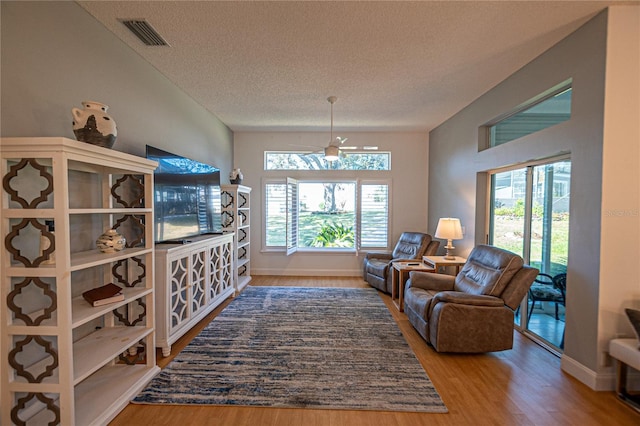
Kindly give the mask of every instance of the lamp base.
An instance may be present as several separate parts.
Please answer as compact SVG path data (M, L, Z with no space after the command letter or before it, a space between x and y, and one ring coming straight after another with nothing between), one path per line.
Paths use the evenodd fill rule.
M444 248L446 249L446 253L444 257L442 257L446 260L455 260L455 256L452 251L452 250L456 248L452 245L452 240L448 240L448 242L446 246Z

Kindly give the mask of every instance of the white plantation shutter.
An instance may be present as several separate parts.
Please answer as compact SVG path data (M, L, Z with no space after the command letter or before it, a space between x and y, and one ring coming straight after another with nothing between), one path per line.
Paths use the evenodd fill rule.
M265 247L286 247L286 232L283 231L286 229L287 193L287 188L284 182L266 183L265 186Z
M286 254L289 255L297 251L298 231L298 185L296 180L291 178L287 178L287 211L286 240Z
M388 248L389 222L389 185L386 183L361 183L360 188L360 195L359 199L360 209L358 232L359 236L359 248Z

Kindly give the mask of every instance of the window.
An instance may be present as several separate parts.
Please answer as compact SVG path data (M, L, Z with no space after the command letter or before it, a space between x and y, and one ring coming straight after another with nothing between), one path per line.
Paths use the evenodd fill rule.
M269 180L265 182L265 233L264 240L266 249L285 249L288 254L301 250L344 251L352 252L360 248L387 248L389 229L389 182L383 181L339 180L296 180L289 178L285 180Z
M341 156L338 160L331 162L326 161L321 153L285 152L265 151L265 170L390 170L390 152L345 152L341 148Z
M571 115L572 93L571 82L565 82L555 87L531 100L511 114L485 126L488 131L488 148L500 145L558 124L570 119Z

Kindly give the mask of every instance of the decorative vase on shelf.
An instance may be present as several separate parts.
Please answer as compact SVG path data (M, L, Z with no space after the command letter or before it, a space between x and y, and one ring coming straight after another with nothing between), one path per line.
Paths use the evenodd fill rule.
M230 183L233 184L241 184L243 179L243 175L240 169L241 168L234 168L232 172L230 174Z
M83 109L76 108L72 108L73 122L73 130L77 140L106 148L110 148L114 145L117 135L117 130L115 121L106 113L108 106L98 102L90 101L82 101Z
M96 241L97 248L104 253L113 253L121 250L125 247L126 243L126 239L114 229L109 229L99 237Z

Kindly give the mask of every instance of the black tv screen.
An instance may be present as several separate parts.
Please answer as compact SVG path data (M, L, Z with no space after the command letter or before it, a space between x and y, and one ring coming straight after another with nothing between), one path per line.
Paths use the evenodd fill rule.
M218 168L147 145L146 150L146 158L159 162L154 174L154 215L155 221L154 236L155 242L182 242L187 238L203 234L222 233L221 217L220 172Z

